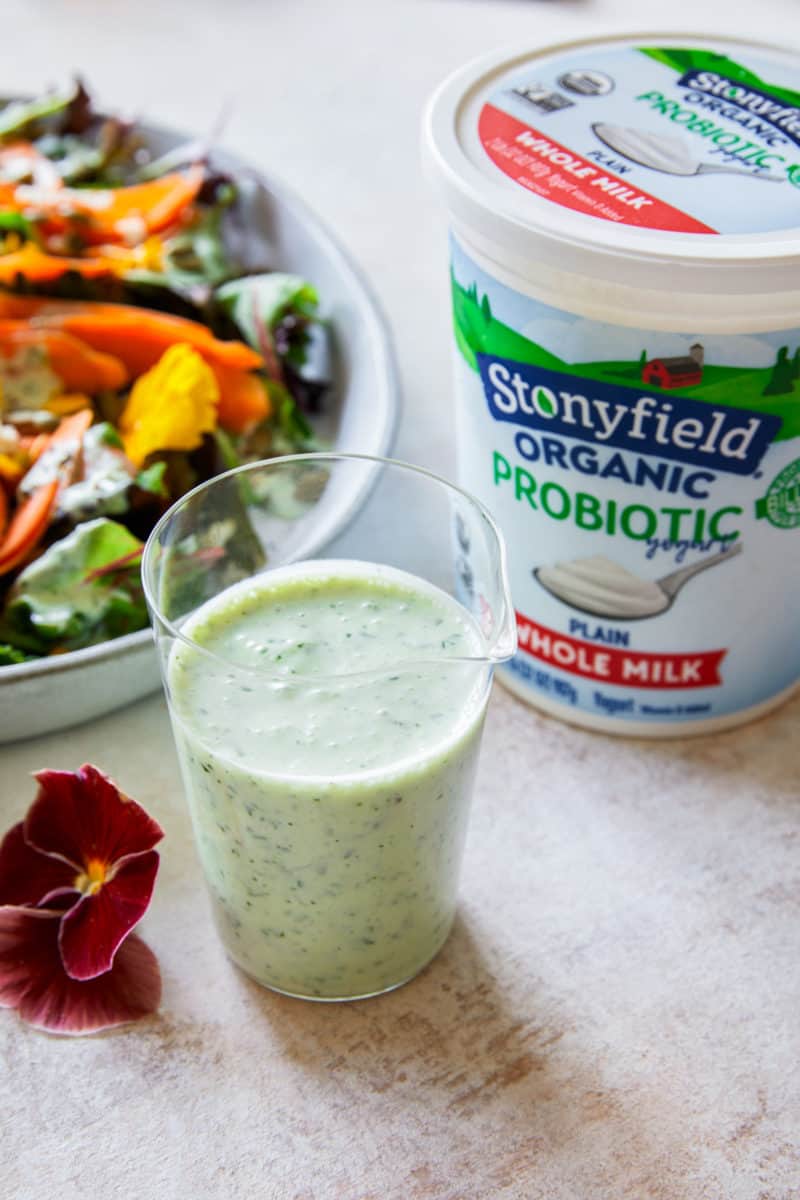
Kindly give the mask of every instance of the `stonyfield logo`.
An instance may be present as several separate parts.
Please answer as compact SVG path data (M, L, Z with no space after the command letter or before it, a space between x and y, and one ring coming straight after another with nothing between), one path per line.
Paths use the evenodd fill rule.
M781 132L796 145L800 146L800 108L786 104L768 92L751 87L711 71L694 70L684 74L678 81L679 86L715 96L759 118Z
M781 418L771 414L695 401L671 393L669 398L642 393L637 389L586 379L524 363L480 354L476 355L489 410L494 419L545 432L628 450L633 452L705 466L713 470L744 475L752 474L782 425Z

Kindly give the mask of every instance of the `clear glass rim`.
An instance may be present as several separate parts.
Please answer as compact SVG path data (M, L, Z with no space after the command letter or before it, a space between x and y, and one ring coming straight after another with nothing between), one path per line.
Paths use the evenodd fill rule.
M289 687L318 684L324 681L365 681L385 675L386 671L436 665L440 666L475 665L494 666L510 659L516 650L516 625L509 587L506 545L500 529L486 506L476 497L458 485L426 468L394 458L347 452L327 451L281 456L240 465L201 483L175 501L160 518L147 539L142 553L141 568L142 587L152 616L175 640L224 667ZM179 510L199 495L233 478L293 463L348 462L372 464L378 473L388 466L426 479L466 501L484 520L496 545L500 603L495 632L487 642L485 654L470 656L442 656L399 661L391 659L379 667L363 671L326 675L278 674L259 665L250 666L227 659L209 650L189 636L163 613L150 584L152 564L159 548L159 536ZM347 514L344 525L337 530L337 535L362 511L360 506ZM362 503L366 503L378 479L372 481Z

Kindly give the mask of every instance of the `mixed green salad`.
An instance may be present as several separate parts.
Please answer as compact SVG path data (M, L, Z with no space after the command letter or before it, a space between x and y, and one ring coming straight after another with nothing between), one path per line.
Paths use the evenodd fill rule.
M73 650L146 627L147 615L138 575L143 541L166 508L191 487L241 463L316 447L309 417L325 409L331 391L325 330L313 284L270 268L264 235L253 222L253 180L217 170L208 148L194 142L155 157L137 124L100 113L81 82L64 91L0 107L0 667Z

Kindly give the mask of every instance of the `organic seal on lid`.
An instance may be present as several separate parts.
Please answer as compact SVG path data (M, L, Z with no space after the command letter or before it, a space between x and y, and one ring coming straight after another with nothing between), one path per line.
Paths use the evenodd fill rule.
M497 54L458 71L435 94L425 117L426 156L451 216L451 283L456 351L458 449L461 481L491 508L506 533L520 644L518 656L498 675L523 698L575 722L615 732L666 735L725 728L765 711L789 694L800 680L800 619L795 600L800 584L800 525L800 54L713 36L647 35L571 43L525 53Z

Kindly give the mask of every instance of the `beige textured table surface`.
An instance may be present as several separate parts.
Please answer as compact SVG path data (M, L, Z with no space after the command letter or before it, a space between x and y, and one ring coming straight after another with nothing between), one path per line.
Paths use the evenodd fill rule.
M151 810L167 828L158 892L141 931L160 956L165 984L161 1015L133 1030L82 1041L31 1034L11 1013L0 1013L0 1200L533 1200L799 1200L800 1171L800 700L745 730L689 743L619 743L544 719L497 689L488 722L456 931L438 960L413 984L379 1000L339 1006L308 1005L262 992L228 964L216 943L194 853L164 706L159 697L67 734L20 744L2 751L0 827L16 821L32 797L31 770L94 761ZM613 0L169 0L3 0L3 88L28 92L80 65L108 101L201 132L211 127L224 95L237 101L225 141L292 183L327 218L371 275L394 327L407 398L397 453L449 473L453 465L444 223L418 169L418 118L423 99L443 73L494 44L542 42L627 26L723 30L800 41L797 0L762 0L749 11L722 0L672 0L670 7Z
M25 1032L10 1013L0 1020L4 1200L121 1195L157 1200L388 1200L795 1200L800 1193L800 944L799 701L744 731L680 744L615 743L538 716L498 688L488 723L457 927L441 956L417 981L382 999L339 1006L288 1000L261 990L228 964L216 943L195 859L164 706L153 700L71 734L68 759L100 763L162 820L167 832L157 896L141 929L162 962L165 987L162 1015L137 1029L90 1040L59 1040ZM65 739L56 736L6 752L4 824L30 795L29 768L65 759Z

